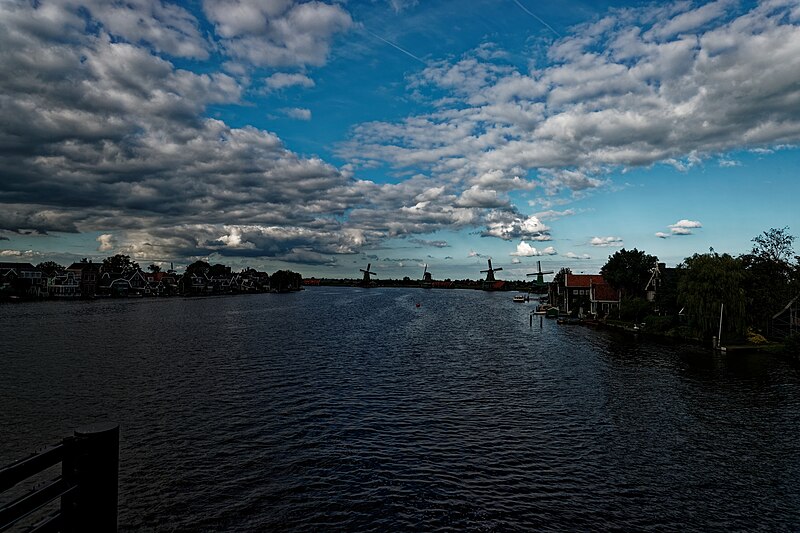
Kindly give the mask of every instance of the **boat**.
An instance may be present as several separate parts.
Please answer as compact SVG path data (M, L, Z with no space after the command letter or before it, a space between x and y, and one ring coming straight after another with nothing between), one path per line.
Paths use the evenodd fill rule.
M576 325L581 324L582 320L578 318L568 317L561 317L557 319L557 323L559 324L566 325Z
M526 297L523 295L515 295L513 298L513 302L518 303L522 303L526 302Z
M552 308L552 306L548 304L539 304L533 314L538 315L546 315L548 310Z

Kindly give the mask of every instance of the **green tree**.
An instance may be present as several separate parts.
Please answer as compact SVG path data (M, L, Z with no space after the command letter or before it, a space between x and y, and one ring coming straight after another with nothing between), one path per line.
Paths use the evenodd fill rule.
M788 265L794 252L791 246L796 238L788 233L789 228L785 227L781 229L771 228L751 240L754 244L751 254L762 260Z
M652 272L658 261L657 257L636 249L628 250L623 248L610 256L600 272L606 282L616 289L621 291L623 296L632 298L643 296L647 283L651 276Z
M196 275L201 276L210 272L211 270L211 265L205 261L199 260L186 267L185 274L187 277L192 275Z
M562 286L565 284L565 279L567 274L572 274L571 268L566 267L562 267L554 277L553 282L555 285Z
M768 332L772 315L782 309L796 293L794 289L795 268L790 262L793 255L792 244L795 238L788 233L788 226L781 229L772 228L751 240L754 244L750 253L741 256L747 272L745 287L747 299L748 316L752 325L759 331Z
M161 267L158 265L154 263L148 266L148 270L152 273L156 273L161 272Z
M125 274L131 273L139 269L139 265L128 256L121 254L117 254L103 260L102 267L105 272Z
M63 273L65 271L65 267L53 261L47 261L37 264L36 268L42 271L46 276L51 277L55 275Z
M300 290L302 283L302 276L299 274L289 270L279 270L270 276L270 285L272 290L280 292L284 292L292 290Z
M681 267L684 270L680 278L678 290L678 301L685 309L691 325L699 336L706 341L718 333L721 304L724 305L723 322L723 339L742 339L746 331L746 318L744 285L746 276L743 261L727 254L709 253L707 254L696 254L686 259Z

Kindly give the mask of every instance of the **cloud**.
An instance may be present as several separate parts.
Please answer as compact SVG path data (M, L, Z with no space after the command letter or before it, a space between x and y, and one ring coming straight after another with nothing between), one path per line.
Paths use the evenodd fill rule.
M563 254L563 256L570 259L581 260L588 260L592 257L588 254L580 254L580 255L573 252L568 252L565 254Z
M483 189L476 185L462 193L455 203L456 206L461 207L493 208L507 206L508 202L499 198L496 191Z
M0 231L39 234L71 232L114 236L97 243L143 258L257 257L330 264L338 255L359 253L391 238L431 235L443 229L477 231L481 236L532 243L552 240L547 222L571 210L525 215L511 202L518 190L546 209L565 201L556 194L585 194L605 185L611 172L664 161L686 166L733 148L763 152L800 141L800 31L796 15L786 3L767 3L739 13L722 4L702 10L687 3L612 11L602 23L578 27L544 51L552 63L524 71L500 51L484 45L462 57L427 62L426 69L409 77L409 88L431 111L390 122L379 121L356 125L350 138L336 149L350 163L339 168L317 157L295 154L276 134L251 126L234 126L211 116L220 107L245 104L251 77L262 80L263 68L287 70L263 78L265 91L314 86L306 69L326 63L334 39L356 26L342 2L204 0L201 11L184 9L181 4L146 0L66 2L1 2L0 16ZM360 169L387 167L395 182L378 183L357 177ZM287 107L303 119L311 117L310 109ZM224 71L213 71L217 61L225 62ZM214 56L194 72L189 68Z
M665 239L669 238L671 234L669 233L660 232L656 232L655 234L658 238Z
M310 78L304 74L297 73L291 74L279 72L271 75L264 80L264 85L268 91L280 90L289 87L298 86L308 88L315 86L315 82Z
M25 259L23 260L33 261L42 258L42 254L39 252L31 250L22 251L18 250L2 249L4 250L0 250L0 258L5 259L18 260Z
M557 253L555 249L551 246L549 246L542 250L539 250L529 244L525 241L521 241L517 246L516 251L510 253L511 256L524 257L529 257L547 255L556 255Z
M495 237L505 240L523 239L541 241L547 241L551 240L549 232L550 228L542 223L536 216L531 216L523 219L517 212L496 210L488 214L486 218L487 228L480 235Z
M418 0L389 0L389 3L394 11L398 13L405 10L415 6L418 4Z
M376 121L355 126L351 138L336 150L339 156L365 164L381 163L400 169L421 169L433 176L471 187L476 177L494 173L521 177L519 184L529 183L525 175L535 175L546 194L587 191L604 185L610 172L662 163L685 169L733 149L763 149L800 140L800 26L791 2L761 3L744 12L722 0L700 6L684 3L617 9L599 21L574 27L546 51L551 64L525 71L496 57L487 58L479 49L452 60L431 61L423 71L410 79L409 90L432 104L434 110L394 122Z
M123 3L100 0L83 0L80 4L110 35L121 37L130 42L147 44L157 52L161 52L177 57L196 59L207 59L212 48L212 44L201 35L200 22L189 11L175 4L149 0L130 0Z
M311 119L311 112L309 109L301 108L282 108L281 111L287 116L294 119L307 121Z
M683 219L669 226L670 230L673 235L691 235L693 229L701 228L702 224L698 221L694 221Z
M609 237L593 237L590 241L590 245L598 247L621 247L624 245L622 237L607 236Z
M564 217L574 215L578 212L574 209L566 209L562 211L550 210L539 212L534 215L540 220L557 220Z
M326 62L333 36L351 29L355 25L349 14L340 5L331 5L316 1L310 2L299 2L284 0L265 2L254 0L203 0L203 10L219 38L219 43L224 53L238 61L260 67L277 67L311 65L319 66Z
M409 239L409 241L422 247L428 247L443 248L450 247L449 242L442 240L427 240L416 238L412 239Z
M106 252L110 251L114 249L113 234L102 234L96 239L99 244L97 251L102 252Z

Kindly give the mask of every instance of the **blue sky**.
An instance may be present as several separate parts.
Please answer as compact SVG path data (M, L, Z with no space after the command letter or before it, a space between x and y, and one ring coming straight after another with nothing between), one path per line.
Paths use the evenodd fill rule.
M791 1L677 3L381 0L337 2L209 0L191 2L70 0L32 2L19 0L0 4L0 261L70 261L125 253L143 264L184 265L198 259L266 269L290 268L307 276L354 277L368 261L381 278L420 277L425 263L437 278L477 278L490 256L504 279L523 278L540 260L547 269L595 272L620 247L643 249L671 265L710 248L735 254L748 251L753 237L774 226L800 232L798 169L800 129L800 4Z

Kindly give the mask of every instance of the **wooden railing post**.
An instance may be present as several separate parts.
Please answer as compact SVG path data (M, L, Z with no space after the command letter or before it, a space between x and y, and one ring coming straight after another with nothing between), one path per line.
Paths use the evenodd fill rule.
M63 471L62 476L66 481L77 483L77 491L62 498L62 512L64 532L117 532L118 476L119 448L119 425L111 423L101 423L84 427L75 431L75 436L64 440L67 451L62 465Z

